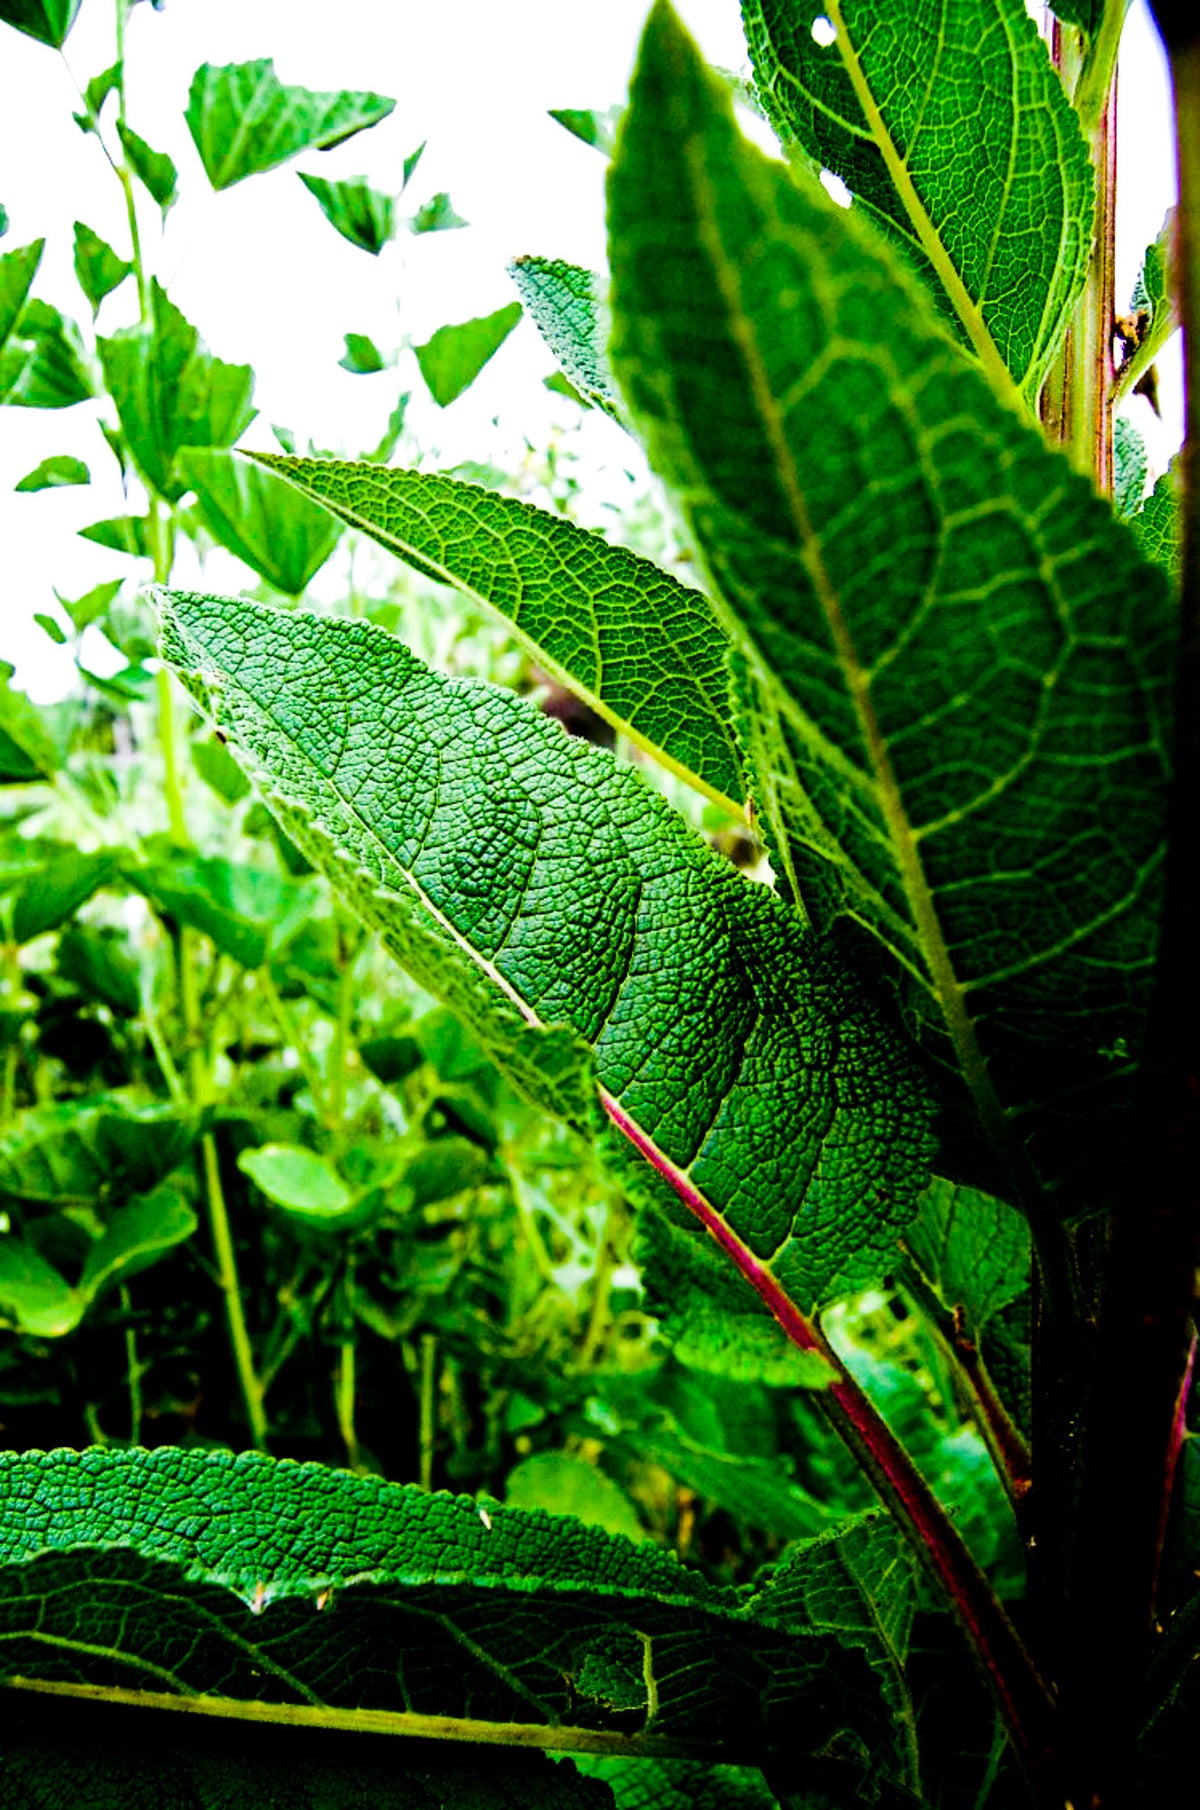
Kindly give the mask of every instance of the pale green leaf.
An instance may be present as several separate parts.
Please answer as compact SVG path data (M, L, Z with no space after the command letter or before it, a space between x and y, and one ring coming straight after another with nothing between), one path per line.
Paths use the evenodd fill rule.
M90 481L91 475L87 464L72 455L53 455L41 461L39 465L24 476L13 488L18 492L34 492L52 488L87 485Z
M216 540L282 593L298 596L329 557L341 534L341 524L325 510L315 506L290 485L281 482L265 469L217 448L186 448L178 455L177 470L182 480L196 492L200 518Z
M339 234L357 247L377 256L395 233L395 208L393 196L370 187L366 178L331 181L300 172L299 179L314 197L326 218Z
M582 396L617 420L623 419L623 405L607 359L608 316L602 281L595 273L564 261L525 256L507 266L523 304L572 385Z
M237 1165L267 1197L279 1205L306 1216L329 1219L344 1215L353 1205L354 1195L328 1160L302 1146L271 1144L241 1152Z
M411 154L404 159L402 171L402 190L406 188L419 163L425 149L427 141L423 141Z
M927 1113L909 1065L831 948L806 935L792 912L766 890L745 881L608 752L573 740L512 693L431 673L393 638L366 623L286 614L241 601L159 591L166 657L194 686L294 842L332 877L418 981L448 1003L519 1086L547 1109L587 1122L589 1045L606 1110L638 1143L642 1183L695 1192L696 1212L720 1214L782 1285L807 1302L878 1275L923 1183Z
M18 1330L37 1337L60 1337L72 1331L81 1320L86 1302L30 1244L12 1234L4 1233L0 1235L0 1315L15 1325Z
M1031 1250L1028 1226L1022 1216L1004 1201L937 1177L923 1196L919 1214L904 1234L904 1244L948 1310L961 1310L969 1333L976 1335L998 1311L1021 1296L1030 1285Z
M128 445L143 475L167 500L178 502L186 487L176 467L176 455L182 447L227 447L235 441L255 415L250 402L255 377L249 366L231 365L211 355L200 336L154 280L151 286L152 326L135 325L98 342L106 383L117 408Z
M614 148L617 128L624 110L618 103L604 111L580 109L549 109L550 116L574 136L606 156L611 156Z
M76 599L68 599L56 590L55 595L59 603L67 614L78 633L91 623L103 618L120 592L124 581L119 579L102 582Z
M778 1387L824 1388L835 1379L835 1372L817 1351L801 1351L780 1341L774 1322L753 1315L733 1316L714 1310L690 1311L670 1346L676 1361L692 1370L736 1381L759 1381Z
M338 364L353 374L375 374L385 369L388 362L370 337L359 333L346 333L344 337L345 351Z
M452 584L510 624L541 668L585 701L616 729L735 812L743 796L737 752L728 723L726 644L707 599L642 558L531 505L444 476L368 465L255 455L256 459L427 575Z
M38 408L63 408L91 398L95 392L86 364L86 356L76 324L47 303L36 299L28 300L0 355L0 404Z
M61 48L78 13L81 0L0 0L0 20L53 48Z
M387 117L394 110L394 100L374 94L349 91L319 92L279 83L271 58L225 66L202 65L193 77L185 118L212 187L220 190L250 175L276 167L306 149L329 149Z
M120 1691L142 1688L168 1704L201 1696L268 1716L281 1706L297 1721L476 1739L502 1723L524 1745L755 1759L783 1740L792 1753L812 1752L846 1729L861 1754L878 1736L884 1708L866 1657L834 1632L799 1626L788 1603L760 1620L759 1603L712 1584L648 1542L638 1545L567 1518L553 1517L259 1456L162 1448L0 1455L0 1663L7 1674Z
M685 1760L650 1760L580 1754L574 1764L584 1776L602 1781L613 1790L617 1810L777 1810L778 1801L758 1768L711 1765Z
M0 255L0 351L2 351L20 317L44 251L45 239L40 239L27 246Z
M976 367L928 317L917 286L858 208L844 211L740 138L729 102L664 3L653 11L610 184L613 361L657 468L678 495L706 562L739 658L753 799L773 832L773 858L818 927L849 917L881 950L956 1107L973 1111L1010 1168L1035 1160L1044 1180L1074 1182L1063 1204L1092 1204L1112 1182L1157 943L1174 629L1165 586L1085 479L994 396Z
M108 96L119 90L123 67L120 62L116 62L88 81L84 89L85 103L92 114L98 116Z
M198 741L193 740L190 749L193 763L197 772L204 781L226 804L234 805L249 795L251 788L239 766L220 741L214 737Z
M903 0L743 0L743 17L759 92L776 131L844 181L861 207L904 251L930 287L917 306L949 317L1003 391L1006 370L1032 406L1084 285L1092 234L1094 184L1083 133L1023 0L921 0L916 10ZM834 42L817 41L811 28L822 17L837 29Z
M88 525L78 530L80 537L89 539L93 543L136 558L153 558L150 542L151 517L121 516L102 520ZM114 581L118 590L121 581Z
M574 1516L582 1522L640 1542L648 1537L630 1498L610 1477L582 1456L562 1452L541 1452L521 1461L509 1471L505 1484L505 1503L526 1510L543 1509L552 1514Z
M95 315L105 297L119 286L133 269L132 263L121 258L103 239L84 223L76 221L74 225L74 266L77 279Z
M409 222L409 230L415 235L467 227L469 223L459 216L453 206L448 192L440 191L423 204Z
M438 406L446 407L470 386L519 321L522 311L520 303L512 303L490 315L444 326L436 331L428 341L414 348L422 375Z
M195 1213L172 1186L161 1186L119 1208L109 1218L102 1236L90 1247L79 1280L78 1289L87 1301L94 1300L102 1291L120 1285L152 1265L194 1234L199 1224Z
M168 155L156 151L121 119L117 120L117 132L130 167L165 215L175 203L178 191L176 166Z

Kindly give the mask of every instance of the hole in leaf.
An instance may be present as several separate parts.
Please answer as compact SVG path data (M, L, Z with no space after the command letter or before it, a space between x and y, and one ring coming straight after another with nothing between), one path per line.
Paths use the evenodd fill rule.
M840 177L826 169L822 169L820 176L820 182L833 201L838 205L844 208L849 208L853 198L850 190Z
M814 19L811 29L812 39L821 47L827 47L834 43L836 36L836 28L828 17L820 15Z

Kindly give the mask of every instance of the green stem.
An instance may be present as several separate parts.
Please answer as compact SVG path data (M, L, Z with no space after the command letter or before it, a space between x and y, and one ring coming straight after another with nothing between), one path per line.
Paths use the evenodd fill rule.
M331 1122L330 1110L323 1105L324 1087L323 1080L309 1053L307 1038L299 1033L292 1015L278 990L268 966L264 965L255 972L255 983L267 1003L287 1047L295 1050L300 1069L317 1110L327 1125Z
M616 1210L614 1204L610 1203L601 1237L592 1285L592 1295L586 1334L579 1353L578 1364L581 1371L591 1368L603 1346L611 1324L610 1302L611 1280L616 1264L614 1241Z
M1129 0L1106 0L1099 28L1092 39L1083 60L1073 98L1075 108L1085 135L1090 136L1099 125L1110 94L1116 71L1118 54Z
M149 294L141 243L133 178L126 159L122 156L120 162L112 164L124 193L131 246L131 253L138 293L140 314L144 324L149 320ZM130 0L116 0L116 54L119 73L117 88L118 106L118 117L123 124L126 120L125 33Z
M358 943L347 946L347 939L358 929L343 911L335 904L335 932L340 973L338 1007L329 1054L328 1113L328 1127L335 1135L340 1136L344 1125L346 1109L346 1075L355 1002L354 973Z
M141 1370L137 1349L136 1332L131 1322L132 1302L128 1286L122 1283L119 1293L120 1302L127 1321L124 1332L130 1413L130 1443L136 1447L140 1442L143 1411L143 1401L141 1387Z
M431 1491L436 1437L435 1399L437 1336L427 1332L420 1337L419 1453L419 1485L426 1492Z
M336 1379L336 1414L339 1431L345 1449L348 1469L359 1474L363 1471L356 1430L356 1341L354 1327L354 1260L348 1255L341 1293L341 1317L350 1330L344 1333L339 1343Z

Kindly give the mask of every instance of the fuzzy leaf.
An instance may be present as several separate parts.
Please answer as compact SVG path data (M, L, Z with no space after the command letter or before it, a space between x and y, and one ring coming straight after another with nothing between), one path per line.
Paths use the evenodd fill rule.
M737 751L728 724L727 645L707 600L644 559L529 504L440 475L341 462L255 455L257 460L428 576L455 586L510 624L540 667L587 702L616 729L735 812L743 796Z
M623 416L623 404L607 360L607 314L602 280L596 273L565 262L528 256L517 259L507 267L526 309L572 385L583 397L619 421Z
M298 596L331 554L341 534L341 523L261 467L213 448L187 448L180 452L176 466L182 480L197 493L200 518L219 543L240 558L278 591Z
M520 303L513 303L487 316L444 326L436 331L428 341L414 349L424 379L438 405L445 408L470 386L519 321L522 311Z
M1002 387L1006 369L1032 406L1084 285L1092 232L1094 187L1085 138L1022 0L928 0L915 13L907 0L743 0L743 17L759 92L776 131L838 176L926 279L937 309L954 324ZM813 39L813 21L825 16L837 31L833 43Z
M306 149L329 149L386 118L394 109L395 101L369 92L318 92L279 83L271 58L225 66L202 65L193 78L185 119L212 186L221 190L252 174L274 168Z
M1151 495L1130 522L1145 556L1168 574L1173 588L1179 587L1182 565L1182 540L1179 507L1179 466L1175 461L1159 479Z
M684 505L733 638L755 802L773 834L773 861L822 929L844 914L881 950L952 1101L1020 1163L1028 1151L1052 1183L1075 1168L1078 1205L1112 1184L1157 943L1174 631L1165 586L1088 483L994 396L978 369L929 318L917 286L857 207L846 212L740 138L728 99L663 1L652 12L610 181L613 361L657 468Z
M357 247L377 256L395 233L394 197L369 186L366 178L338 181L331 181L300 172L299 179L316 200L326 218L339 234Z
M412 974L450 1005L521 1088L549 1110L588 1121L589 1049L607 1109L646 1141L636 1166L650 1188L659 1174L708 1202L783 1286L807 1301L878 1274L921 1185L927 1141L926 1109L905 1061L831 949L806 935L786 905L740 877L606 751L572 741L528 703L496 688L448 679L425 668L393 638L365 623L290 615L234 600L159 591L164 657L191 682L294 842L332 877Z

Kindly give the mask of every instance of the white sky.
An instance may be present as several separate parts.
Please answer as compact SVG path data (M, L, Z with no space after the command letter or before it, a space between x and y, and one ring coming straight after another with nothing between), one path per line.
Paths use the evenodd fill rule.
M141 211L146 262L218 356L255 366L258 416L244 444L275 447L269 424L279 421L323 448L351 453L378 440L399 391L415 393L408 420L431 464L521 456L525 434L536 443L576 412L541 386L554 363L530 323L523 322L466 395L444 412L428 399L411 357L381 376L355 377L337 367L347 330L368 334L386 351L406 333L419 342L440 325L493 311L515 298L504 264L528 251L596 267L604 263L604 160L547 117L549 107L605 107L623 98L648 0L337 0L337 8L288 0L169 0L163 13L136 6L126 39L130 125L178 164L181 197L160 240L150 200ZM73 597L105 579L128 575L130 562L76 537L80 525L127 510L115 464L96 429L97 404L59 411L0 408L0 650L36 698L60 696L72 677L69 660L32 621L34 610L54 610L52 586ZM112 0L85 0L64 57L0 26L0 199L11 216L2 251L44 235L49 243L34 290L75 318L88 313L72 271L72 223L79 218L123 252L127 242L122 194L96 143L73 124L74 90L114 60ZM182 118L195 68L273 55L280 80L319 89L370 89L397 99L391 118L328 154L311 154L213 195ZM1175 195L1166 72L1142 0L1135 0L1122 49L1118 298L1126 299L1145 248ZM299 168L333 179L367 175L377 188L398 190L403 160L425 139L429 144L399 211L410 212L437 190L447 190L470 230L399 238L375 260L335 234L295 175ZM739 69L747 61L736 0L675 0L711 62ZM1182 437L1178 343L1162 370L1167 421L1160 432L1141 398L1132 405L1159 469ZM621 486L637 455L622 431L592 411L583 434L601 484ZM14 483L55 452L83 457L93 471L91 486L13 496ZM132 283L102 304L100 330L108 334L134 316ZM206 572L210 588L238 588L245 568L216 558Z

